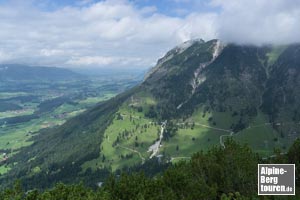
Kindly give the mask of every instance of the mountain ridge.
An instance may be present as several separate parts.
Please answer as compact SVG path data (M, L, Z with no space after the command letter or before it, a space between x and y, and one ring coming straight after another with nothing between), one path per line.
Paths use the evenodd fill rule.
M55 67L32 66L17 64L0 64L0 81L20 81L24 80L28 81L41 80L58 81L65 80L71 80L80 78L84 78L84 76L80 74L74 72L68 69Z

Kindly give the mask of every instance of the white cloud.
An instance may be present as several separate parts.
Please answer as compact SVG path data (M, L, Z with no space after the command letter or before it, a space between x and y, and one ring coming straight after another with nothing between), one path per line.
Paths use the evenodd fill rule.
M1 50L0 51L0 62L4 62L10 59L12 57Z
M11 55L10 62L20 62L30 64L51 64L59 66L69 66L73 65L78 66L92 65L103 66L119 65L131 67L149 67L164 53L175 45L189 39L196 37L203 37L210 40L210 35L213 31L212 21L214 17L212 14L192 14L184 18L174 17L158 14L155 7L148 7L138 8L133 4L125 0L109 0L96 3L88 1L80 2L89 4L82 7L66 7L52 11L42 11L28 4L15 7L11 5L0 6L0 24L1 28L0 37L0 45Z
M40 54L43 56L48 56L46 57L51 56L63 55L64 53L64 51L63 50L55 49L41 49Z
M150 60L142 58L134 57L119 57L99 56L85 56L83 57L74 57L67 61L67 64L74 66L78 66L82 65L89 66L105 66L109 65L113 67L119 67L128 66L133 64L135 65L130 67L135 67L144 66L144 65L149 63L151 61Z
M262 44L268 42L279 43L300 42L300 0L273 0L272 2L265 0L211 0L209 12L192 12L180 17L169 16L159 13L154 6L138 8L134 3L124 0L109 0L97 2L90 0L82 0L75 6L70 6L48 11L43 10L23 1L15 1L11 3L0 5L0 62L23 63L36 65L77 66L98 66L149 67L168 50L177 44L193 38L202 38L206 40L218 38L231 42ZM178 0L185 3L186 0Z
M239 0L213 0L212 5L221 7L222 11L219 16L218 23L218 33L222 40L223 39L231 42L246 43L252 43L256 44L271 43L279 44L286 43L300 42L300 1L298 0Z
M71 60L67 62L68 64L75 65L108 65L113 63L119 60L113 57L94 56L86 56L84 57L72 58Z

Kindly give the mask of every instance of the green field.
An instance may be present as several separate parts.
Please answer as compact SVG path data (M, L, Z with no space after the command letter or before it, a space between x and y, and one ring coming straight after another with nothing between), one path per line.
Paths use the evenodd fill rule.
M256 151L263 155L268 155L273 154L275 148L276 149L281 149L284 151L286 150L288 146L292 143L292 140L287 137L285 137L272 127L273 125L269 123L268 122L268 118L265 114L259 113L256 118L253 119L252 123L250 123L249 127L239 132L234 135L234 139L242 143L246 143ZM278 124L278 128L282 126L285 125L281 123L280 126Z
M273 65L276 61L278 58L287 47L288 46L284 46L283 44L283 46L279 46L273 47L272 51L269 53L267 53L268 61L268 65Z
M102 95L101 95L98 97L89 97L83 100L79 101L79 104L81 104L81 106L88 106L95 105L95 104L100 102L103 101L107 100L115 96L117 94L115 93L106 93Z
M27 95L29 93L23 92L0 92L0 99L6 99L14 97L23 96Z
M219 137L225 132L213 130L196 125L195 126L192 130L190 127L183 129L179 129L176 135L172 137L169 141L163 143L162 152L164 152L166 156L171 157L188 157L192 156L193 153L202 150L206 150L210 147L214 145L219 145Z
M3 165L1 166L0 167L0 175L7 173L10 169L10 168L4 165Z
M21 109L23 110L12 111L0 112L0 119L11 117L13 117L25 115L29 115L34 113L34 109Z
M159 135L160 130L160 126L149 118L145 117L143 112L139 112L134 106L138 106L141 102L145 103L144 105L152 104L154 102L149 97L141 96L137 99L132 99L128 102L124 103L117 113L112 123L106 130L104 134L104 139L101 145L100 150L101 152L99 158L88 162L83 165L84 170L91 166L92 169L106 167L115 170L126 166L130 166L141 163L151 155L147 152L148 148L155 142Z

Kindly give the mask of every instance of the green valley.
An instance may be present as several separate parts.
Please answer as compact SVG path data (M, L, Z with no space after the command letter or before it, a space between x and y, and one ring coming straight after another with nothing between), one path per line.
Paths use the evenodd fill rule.
M111 77L103 76L81 77L70 80L70 79L52 81L28 80L16 81L12 80L8 81L4 80L0 80L1 84L0 89L0 153L2 157L0 157L0 176L6 174L16 164L8 164L9 160L24 147L34 144L34 138L42 131L63 125L67 120L76 116L86 111L100 102L106 101L115 96L119 93L133 86L139 81L138 77L133 79L131 74L124 74L124 76L114 75L112 71Z

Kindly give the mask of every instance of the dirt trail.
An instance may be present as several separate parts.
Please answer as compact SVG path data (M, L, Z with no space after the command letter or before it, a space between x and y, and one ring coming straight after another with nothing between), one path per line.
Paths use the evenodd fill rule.
M132 152L137 153L142 160L142 163L146 162L145 161L145 159L139 151L126 147L119 145L115 146L121 148L128 150Z

